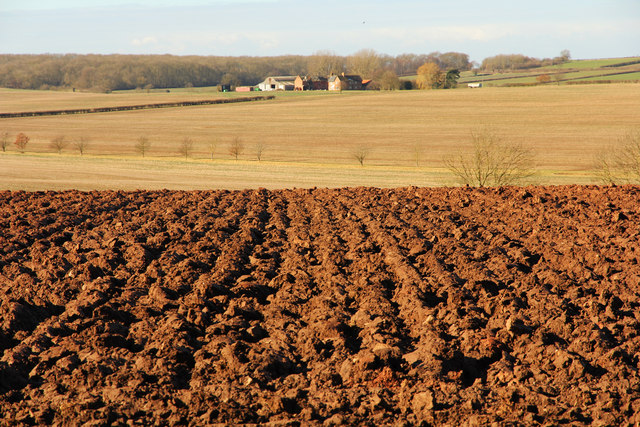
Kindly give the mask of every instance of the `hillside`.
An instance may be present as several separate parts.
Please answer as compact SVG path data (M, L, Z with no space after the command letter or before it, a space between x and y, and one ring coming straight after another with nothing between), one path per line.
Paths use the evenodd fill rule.
M145 425L271 423L275 425L330 425L511 424L632 425L640 422L640 342L639 187L569 187L476 189L376 188L183 192L0 192L0 352L0 411L6 424L56 424L125 425L128 421Z
M572 60L563 64L519 70L488 72L481 71L476 74L470 71L462 73L459 83L465 86L469 83L482 83L487 86L531 85L540 83L540 76L545 75L549 77L547 84L574 84L620 82L626 81L633 82L640 81L640 57L632 57L628 58L616 58L593 60Z

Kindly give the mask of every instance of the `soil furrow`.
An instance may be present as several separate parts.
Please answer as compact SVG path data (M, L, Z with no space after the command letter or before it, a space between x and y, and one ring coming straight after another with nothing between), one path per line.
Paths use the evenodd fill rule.
M509 424L633 425L640 422L640 239L637 186L593 187L570 186L480 189L461 188L339 189L172 192L0 192L0 409L4 424L194 424L374 425Z

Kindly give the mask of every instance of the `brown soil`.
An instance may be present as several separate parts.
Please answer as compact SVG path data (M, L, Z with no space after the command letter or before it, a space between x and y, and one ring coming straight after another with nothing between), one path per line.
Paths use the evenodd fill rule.
M573 186L487 189L365 189L216 192L0 192L0 412L5 424L87 423L93 425L137 423L150 424L269 423L281 425L310 424L486 424L492 422L614 425L640 423L640 280L639 187L585 187Z

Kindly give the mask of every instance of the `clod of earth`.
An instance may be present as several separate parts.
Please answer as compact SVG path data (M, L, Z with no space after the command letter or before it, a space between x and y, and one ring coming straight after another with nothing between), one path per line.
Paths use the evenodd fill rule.
M640 423L640 277L639 186L486 188L337 189L174 192L0 192L0 410L5 424L126 424L129 420L143 424L257 423L338 425L503 423L623 425Z

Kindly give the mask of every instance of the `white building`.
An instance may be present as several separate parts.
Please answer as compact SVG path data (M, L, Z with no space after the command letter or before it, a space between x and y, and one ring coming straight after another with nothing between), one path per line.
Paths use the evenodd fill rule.
M258 88L262 91L285 91L294 90L295 86L295 82L296 76L274 76L272 77L268 77L262 82L258 84Z

